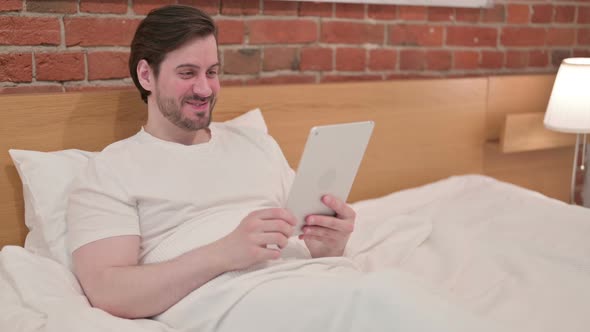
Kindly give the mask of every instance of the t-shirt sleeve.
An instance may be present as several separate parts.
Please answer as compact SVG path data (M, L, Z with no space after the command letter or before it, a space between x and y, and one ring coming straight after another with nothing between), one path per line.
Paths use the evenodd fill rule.
M140 235L139 219L135 200L131 198L123 183L109 167L106 161L99 157L90 159L87 169L78 178L73 185L69 199L67 214L67 241L70 254L80 247L94 241L111 237L126 235Z

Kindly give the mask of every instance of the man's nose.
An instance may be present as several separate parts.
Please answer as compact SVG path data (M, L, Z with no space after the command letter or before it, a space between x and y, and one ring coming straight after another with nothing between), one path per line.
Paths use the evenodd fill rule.
M204 97L208 97L212 94L212 90L209 84L207 77L199 77L194 81L192 89L192 92L197 95L204 98Z

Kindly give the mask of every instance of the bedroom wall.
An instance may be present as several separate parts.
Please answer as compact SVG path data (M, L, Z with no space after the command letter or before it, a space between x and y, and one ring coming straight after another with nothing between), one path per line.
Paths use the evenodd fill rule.
M315 83L350 80L382 80L412 77L444 77L500 74L545 73L555 72L562 58L573 56L590 56L590 0L496 0L493 8L480 9L353 4L258 0L1 0L0 5L0 93L43 92L100 89L132 85L127 72L128 45L138 23L150 9L168 3L190 4L203 8L216 19L220 27L220 47L224 65L223 83L227 85L285 83Z

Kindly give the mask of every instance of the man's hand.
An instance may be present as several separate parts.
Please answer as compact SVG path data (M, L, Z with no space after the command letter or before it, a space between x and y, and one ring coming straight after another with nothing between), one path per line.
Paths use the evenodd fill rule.
M356 213L351 207L342 201L331 195L326 195L322 197L322 202L327 206L336 212L336 216L311 215L306 217L306 225L302 228L303 234L298 237L304 240L313 258L321 257L338 256L342 256L346 245L354 228Z
M245 217L237 228L225 237L220 240L219 244L223 246L223 251L229 260L228 265L232 270L244 269L256 264L280 257L280 249L286 248L289 238L293 233L296 222L295 217L285 209L277 208L271 208L269 209L257 210ZM266 246L269 245L276 245L279 249Z

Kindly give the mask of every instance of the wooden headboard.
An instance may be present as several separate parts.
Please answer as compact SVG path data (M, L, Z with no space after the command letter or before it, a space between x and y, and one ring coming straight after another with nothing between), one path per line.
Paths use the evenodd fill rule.
M292 167L296 168L309 130L314 125L372 119L377 124L348 201L377 197L391 192L424 184L453 175L472 173L486 174L534 189L563 200L567 200L570 169L574 151L565 148L527 152L511 155L504 154L496 146L503 117L509 112L543 112L546 104L554 77L550 75L493 77L322 84L318 85L284 85L223 88L214 113L214 121L223 121L257 107L261 108L270 132L279 143ZM25 226L21 182L8 154L9 148L46 151L74 148L97 151L110 143L134 134L145 121L145 107L136 90L0 96L0 161L2 168L0 179L0 246L8 244L22 244L27 231Z

